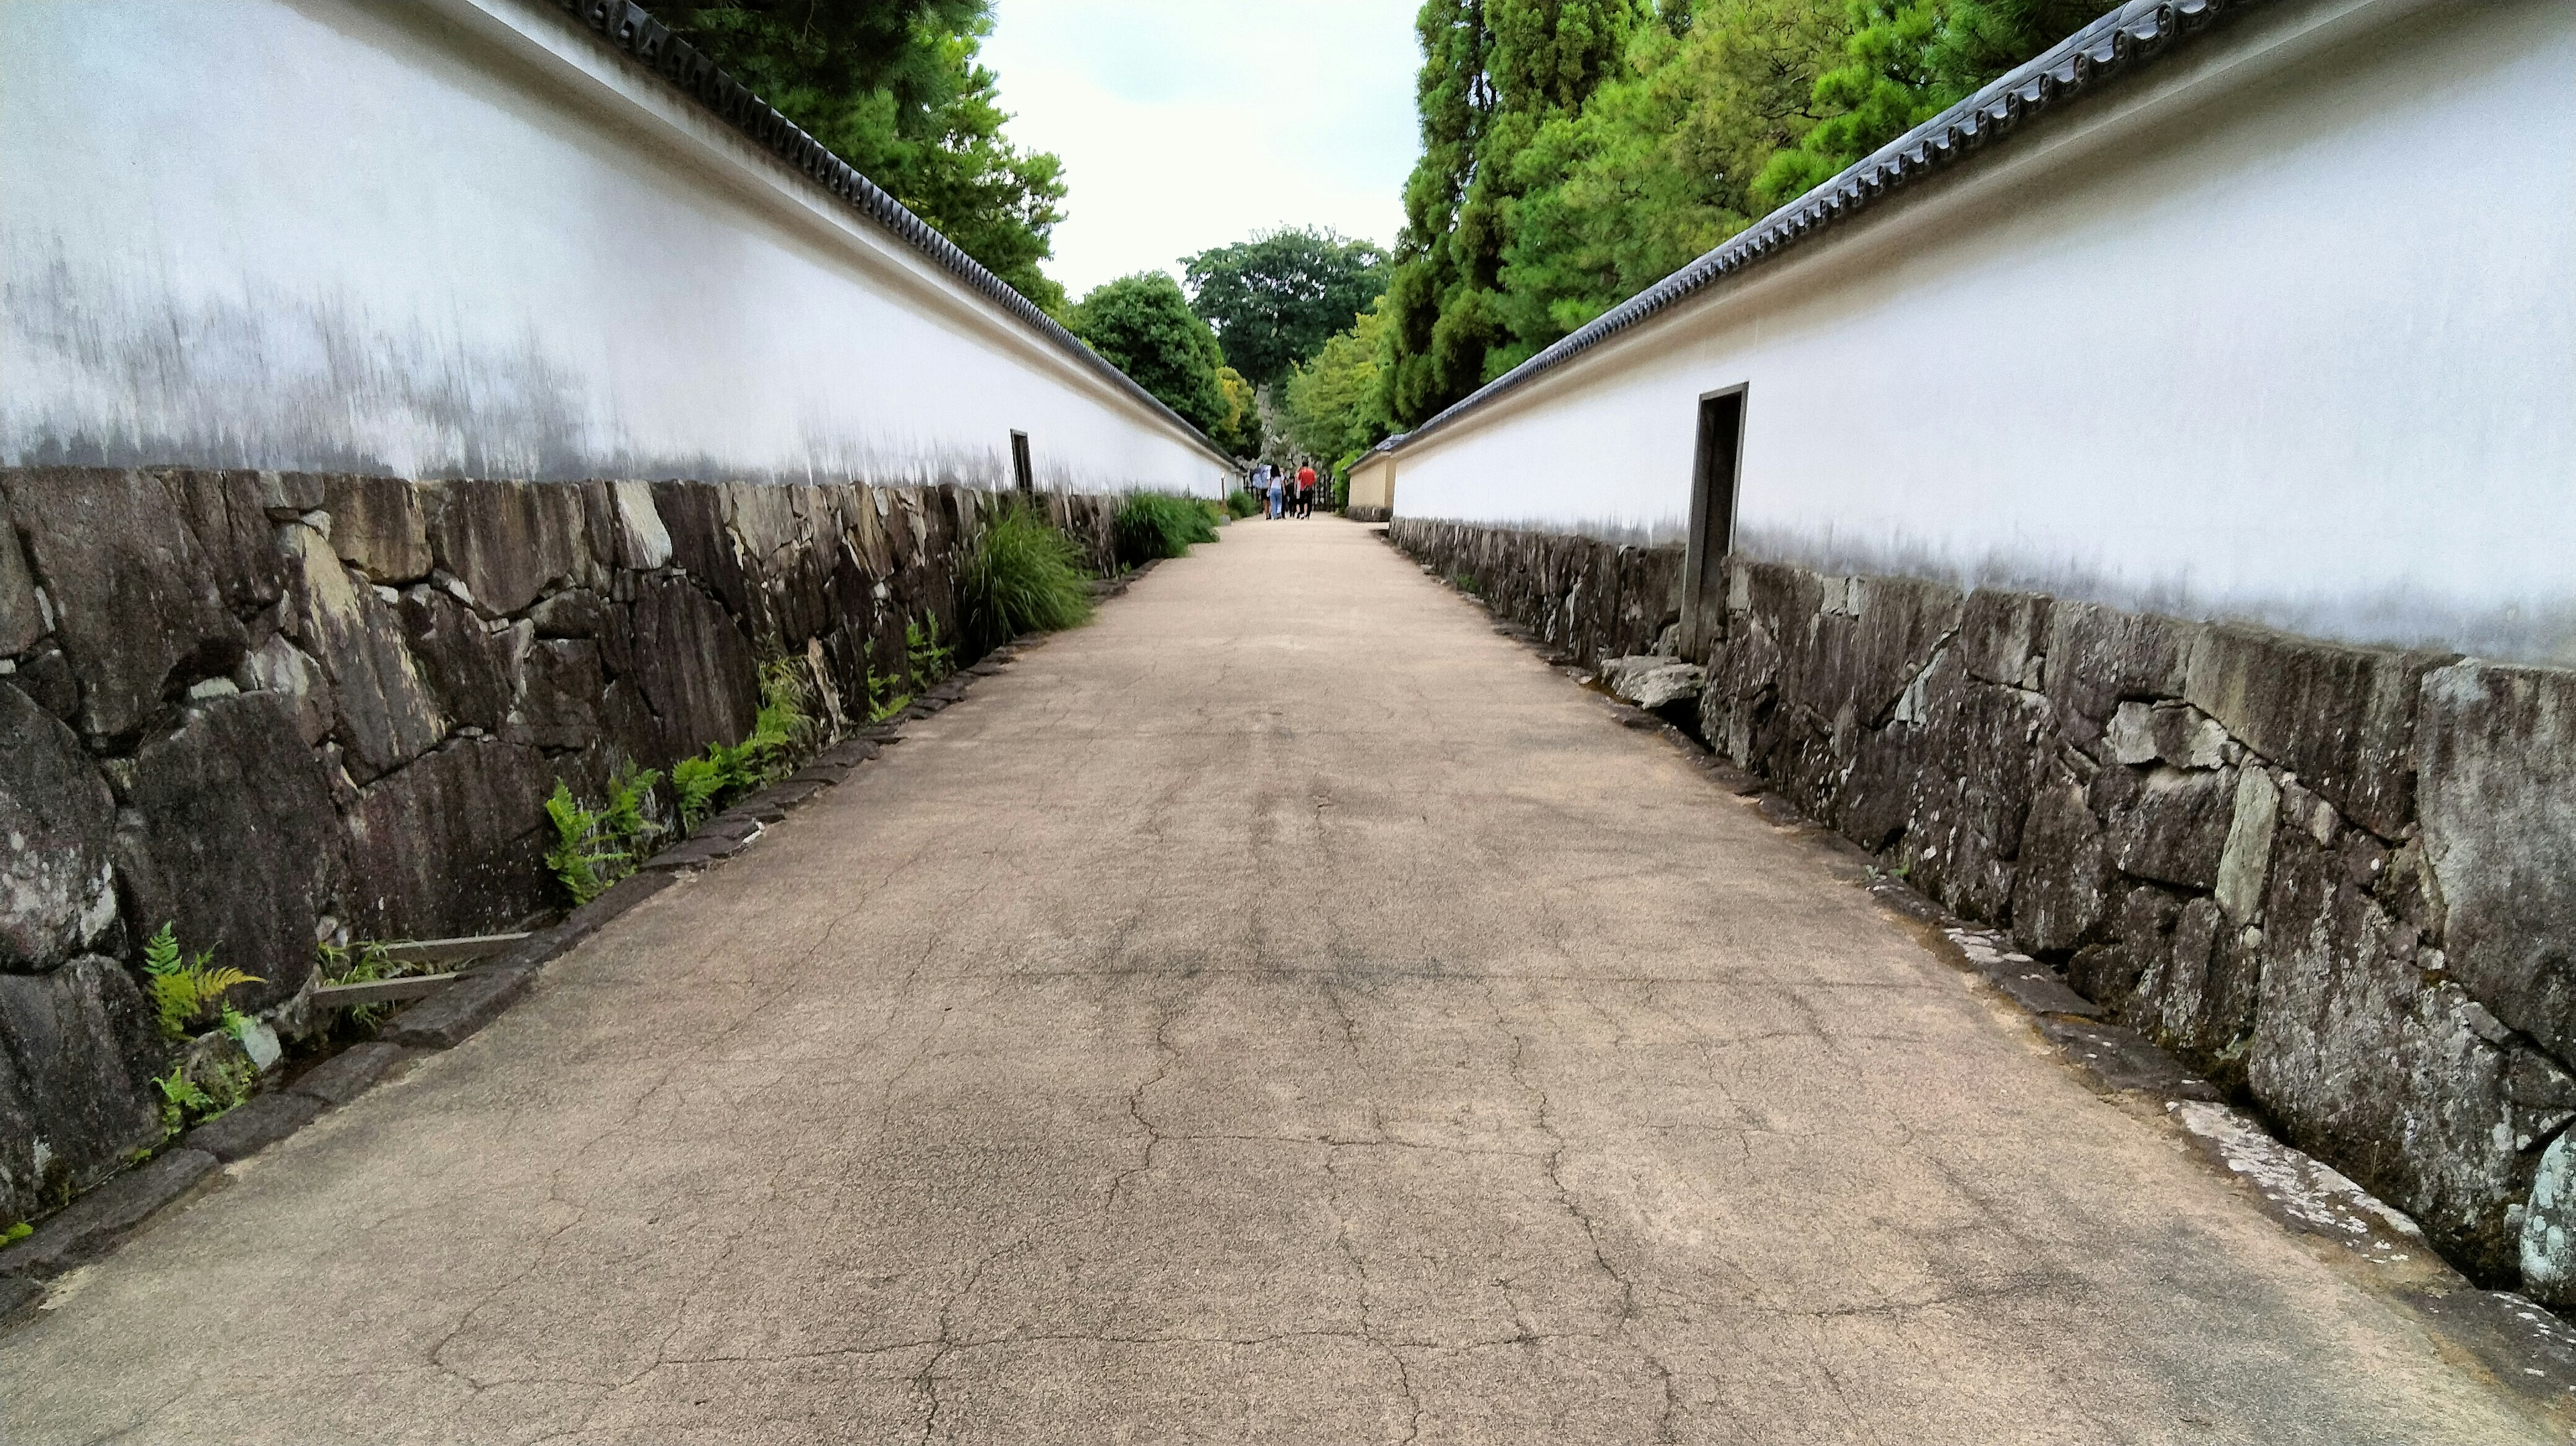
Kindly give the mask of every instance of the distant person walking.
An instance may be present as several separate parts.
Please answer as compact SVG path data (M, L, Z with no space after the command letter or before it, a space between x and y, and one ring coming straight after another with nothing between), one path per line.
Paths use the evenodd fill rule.
M1297 476L1298 516L1302 518L1311 516L1313 496L1317 478L1317 474L1311 465L1300 466Z
M1283 494L1285 483L1283 474L1274 470L1269 476L1267 485L1268 517L1274 521L1283 515Z

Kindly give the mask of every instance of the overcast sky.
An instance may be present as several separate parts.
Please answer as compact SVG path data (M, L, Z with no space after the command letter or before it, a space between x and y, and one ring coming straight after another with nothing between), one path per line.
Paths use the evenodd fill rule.
M1179 273L1178 257L1282 224L1322 224L1351 235L1389 243L1402 220L1401 187L1418 148L1412 102L1418 55L1411 25L1419 0L1002 0L982 59L998 75L1002 106L1015 116L1006 132L1016 143L1062 156L1070 189L1048 269L1076 297L1103 280L1152 267Z

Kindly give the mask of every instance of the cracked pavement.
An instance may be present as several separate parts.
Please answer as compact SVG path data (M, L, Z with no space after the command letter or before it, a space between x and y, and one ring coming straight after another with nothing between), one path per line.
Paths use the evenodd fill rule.
M658 895L567 954L500 1021L255 1157L57 1290L0 1344L0 1440L48 1442L2250 1442L2511 1441L2555 1438L2332 1250L2275 1226L2147 1107L2095 1094L2019 1017L1885 913L1813 842L1769 824L1660 739L1631 729L1357 525L1244 522L1005 670L724 867Z

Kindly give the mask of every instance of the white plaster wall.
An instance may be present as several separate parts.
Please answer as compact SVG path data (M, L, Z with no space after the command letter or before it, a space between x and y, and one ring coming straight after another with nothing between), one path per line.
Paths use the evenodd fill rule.
M1008 482L1008 431L1026 430L1042 483L1088 490L1153 487L1216 493L1224 463L1190 434L1054 349L995 306L536 0L371 4L355 0L4 0L0 29L0 462L91 461L385 470L399 475L664 476Z
M2576 661L2576 4L2559 0L2442 5L2372 24L2395 5L2282 6L2267 34L2215 39L2202 60L2022 135L1950 176L1712 291L1399 452L1398 514L1677 538L1687 519L1697 397L1748 383L1739 550L1835 567L2012 583L2169 611L2244 617L2349 641L2443 644L2503 656Z

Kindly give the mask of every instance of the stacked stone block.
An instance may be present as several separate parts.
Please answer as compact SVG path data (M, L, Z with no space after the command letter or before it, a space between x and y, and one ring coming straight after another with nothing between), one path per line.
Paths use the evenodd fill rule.
M153 1078L169 1067L135 974L143 941L167 921L185 944L262 978L229 1001L294 1028L314 979L317 941L455 936L506 929L561 903L543 858L550 836L542 802L559 778L594 798L620 761L658 768L750 729L764 657L801 659L833 727L862 716L869 672L901 674L908 620L958 636L958 571L997 495L959 488L608 482L445 481L238 471L26 469L0 472L0 1038L0 1223L43 1213L161 1138ZM1055 495L1040 501L1106 565L1110 506Z
M2183 621L2035 594L1897 578L1828 576L1795 566L1732 560L1700 705L1708 743L1965 918L2001 928L2095 1002L2259 1107L2287 1137L2411 1213L2452 1260L2490 1284L2555 1269L2524 1237L2522 1215L2545 1157L2559 1194L2576 1175L2576 1151L2554 1146L2576 1106L2576 672L2320 642L2242 625ZM1588 662L1637 651L1679 614L1679 551L1399 518L1392 539L1444 575L1467 572L1497 610Z

